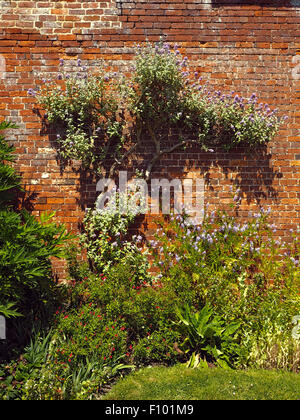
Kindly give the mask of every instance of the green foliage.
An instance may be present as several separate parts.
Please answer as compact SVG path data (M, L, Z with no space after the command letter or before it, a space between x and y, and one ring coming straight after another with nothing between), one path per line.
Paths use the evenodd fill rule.
M169 290L173 290L178 299L186 302L192 312L198 312L207 305L213 310L214 316L220 317L226 324L239 323L238 335L242 351L236 360L239 366L265 366L270 360L270 366L298 370L299 366L298 357L299 343L292 338L292 318L300 313L299 286L299 241L295 235L291 243L285 243L272 237L275 226L269 223L269 212L262 210L246 222L237 221L235 217L222 212L206 214L201 226L190 226L186 217L179 216L171 218L170 223L157 233L157 241L151 242L154 257L162 272L161 283ZM265 356L271 353L272 357Z
M218 144L223 145L227 150L241 143L250 146L267 143L279 129L280 121L276 115L277 110L271 111L268 105L258 104L256 94L247 99L233 94L223 94L204 83L198 72L193 72L189 67L188 58L182 56L176 46L172 50L168 44L160 42L153 46L149 44L144 48L139 48L137 52L136 65L136 70L133 76L131 96L133 113L149 132L156 145L160 144L160 151L166 133L177 132L183 145L193 142L200 144L205 150Z
M13 146L9 146L3 135L0 134L0 210L10 203L15 196L15 190L20 188L20 176L16 173L14 169L8 162L14 162L15 159L13 154L15 150ZM4 121L0 123L0 132L6 129L15 128L15 125L11 123Z
M11 303L1 304L0 307L0 315L2 315L6 318L8 318L22 316L19 312L18 312L12 307L16 304L13 302L9 302Z
M97 203L101 202L104 194L100 195L96 204L96 209L90 210L86 213L83 223L84 230L81 236L81 242L83 246L87 251L87 255L92 269L100 273L107 274L113 265L130 260L135 266L134 270L139 280L144 274L147 268L148 264L146 256L141 253L139 247L142 238L137 238L135 243L128 238L128 230L139 213L139 209L136 205L134 201L130 201L131 196L124 193L119 193L114 191L114 194L103 208L98 208ZM122 211L122 202L126 199L126 209Z
M168 321L168 314L164 311L166 298L161 297L157 289L145 284L139 285L133 282L134 274L130 265L124 266L123 264L112 268L109 276L91 274L87 277L79 278L70 285L70 293L68 302L57 311L52 334L51 348L44 366L39 375L38 380L30 378L24 386L25 398L50 399L94 399L102 392L110 381L135 365L148 360L170 361L174 355L169 354L170 340L164 345L162 340L166 341L167 335L174 337L171 331L166 332L167 326L172 327ZM159 348L154 344L161 341ZM172 302L168 302L170 311ZM51 390L47 389L52 382ZM143 354L143 347L147 355Z
M132 89L129 90L133 112L148 129L150 125L154 131L168 128L173 125L182 124L185 126L190 117L183 114L183 110L187 107L186 88L186 79L178 64L178 58L176 54L171 52L169 48L162 44L158 44L154 47L150 44L145 48L139 48L137 52L136 63L136 69L133 75L132 85Z
M51 331L44 337L38 333L34 332L30 340L30 343L26 347L22 356L18 361L12 361L10 364L0 365L0 375L3 381L0 386L0 399L5 400L20 400L23 396L23 385L30 379L34 381L38 376L39 373L47 359L47 354L48 354L51 342L51 337L52 333Z
M268 223L268 212L261 210L253 219L243 223L237 223L236 218L226 213L205 214L201 226L192 226L185 215L170 220L163 231L158 231L156 242L151 243L153 255L161 272L155 276L149 274L147 265L140 265L144 257L138 249L133 259L131 252L122 254L124 258L119 260L109 253L101 266L105 272L100 272L93 265L79 262L78 255L82 251L74 245L68 258L70 281L66 300L56 312L51 333L50 343L44 353L34 349L36 354L46 354L41 369L30 369L31 358L26 356L26 368L20 367L22 372L29 368L29 374L15 378L14 372L19 372L18 363L11 366L11 371L6 372L3 394L5 398L40 399L98 399L110 383L134 367L157 363L170 365L180 361L193 370L205 371L206 366L220 366L224 368L263 367L299 371L300 343L292 338L292 318L300 311L299 294L299 244L296 237L291 244L280 244L272 239L273 226ZM104 215L103 229L115 235L121 228L127 236L128 221ZM106 263L110 268L105 271Z
M15 302L16 307L19 312L27 316L33 310L35 314L39 313L49 302L55 295L55 284L52 278L52 274L50 261L50 257L62 257L62 251L60 247L64 242L68 236L63 226L59 226L50 221L53 215L43 215L40 222L33 216L26 212L17 213L10 211L0 211L0 221L2 228L0 234L0 301L2 305L8 302Z
M213 309L206 305L198 312L192 312L188 304L180 308L176 307L176 312L180 321L178 324L183 336L186 336L183 345L187 345L189 351L197 351L203 353L204 357L210 356L216 363L222 367L230 367L234 365L234 359L239 353L239 348L237 336L237 331L240 327L240 323L236 322L227 325L220 316L214 315Z
M51 308L58 297L58 290L53 279L50 260L51 257L63 257L61 246L69 236L63 226L52 223L53 214L42 214L39 221L24 209L18 212L14 211L11 205L16 198L16 193L20 188L21 178L10 164L14 159L14 148L9 145L4 137L0 135L0 223L1 227L0 234L0 313L9 318L23 317L20 320L8 323L8 342L14 346L23 344L36 318L43 324L51 312ZM0 126L0 130L16 127L10 123L2 122ZM18 337L18 329L23 331L23 337ZM3 355L3 342L1 348L1 358ZM9 345L4 352L8 351Z
M64 157L81 160L84 169L93 164L96 171L107 172L107 159L110 164L110 176L136 151L137 147L151 151L152 155L147 161L147 166L141 169L148 179L153 167L162 155L193 144L197 144L206 151L213 151L212 147L221 145L227 150L240 144L250 147L266 144L277 132L283 120L276 115L277 110L272 111L267 104L257 104L256 94L252 94L250 98L244 98L233 94L224 94L205 84L197 72L189 68L187 57L183 57L175 45L172 50L169 44L160 42L136 48L135 60L133 64L134 70L129 77L104 75L104 71L99 75L91 75L81 66L81 60L78 61L78 72L76 76L67 74L61 66L58 80L44 81L38 88L29 90L29 94L37 97L37 102L45 109L48 122L56 127L59 153ZM149 139L152 144L149 148Z
M200 355L197 353L193 352L192 355L186 364L187 369L188 368L195 369L204 368L208 368L209 366L207 361L203 359L201 359Z
M144 280L137 282L137 278L134 272L135 268L129 261L125 264L120 264L113 267L108 275L90 275L82 280L76 282L72 291L71 299L75 308L88 306L88 308L98 308L93 317L96 317L97 325L102 322L105 324L105 331L101 334L96 335L98 338L113 332L119 330L124 332L126 341L130 340L130 344L123 351L127 352L127 357L131 356L132 350L141 340L145 340L144 344L146 348L159 330L161 336L166 341L164 334L168 334L172 326L170 322L170 318L172 314L173 297L160 292L160 288L153 284L149 283L150 279L146 272L144 275ZM164 358L167 352L167 350L158 356ZM102 344L101 351L105 350L104 344ZM108 358L109 352L102 356ZM134 360L141 360L139 358L135 359L135 353L134 352ZM68 321L71 325L75 322ZM91 309L88 313L94 313ZM112 325L110 330L109 323ZM170 344L173 345L174 341Z
M47 112L47 118L50 124L54 124L58 127L57 142L58 142L61 156L66 159L78 159L82 161L83 166L87 167L101 157L107 157L108 152L112 153L110 147L114 137L119 135L119 124L116 119L117 111L117 103L113 93L109 91L109 85L104 79L104 75L98 76L88 75L79 62L78 65L78 73L70 75L64 72L62 76L65 82L63 86L56 80L48 81L44 81L40 87L39 93L37 97L39 103Z

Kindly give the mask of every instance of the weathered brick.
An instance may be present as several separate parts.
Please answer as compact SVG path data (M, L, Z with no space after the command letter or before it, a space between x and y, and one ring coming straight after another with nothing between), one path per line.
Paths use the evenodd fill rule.
M16 9L0 9L0 54L6 59L6 79L0 79L0 119L9 118L19 123L19 129L12 132L11 136L19 154L16 166L21 170L24 181L38 192L39 197L35 204L35 214L45 210L58 209L57 220L76 232L78 223L83 214L79 201L83 198L92 204L95 194L95 188L92 182L80 183L79 175L68 168L62 174L49 138L45 135L41 136L41 122L33 110L35 99L27 96L26 91L36 83L34 72L41 70L55 75L59 57L81 57L88 65L98 58L108 60L114 69L130 67L128 62L132 59L132 47L136 42L157 41L163 35L171 44L179 43L181 52L191 58L191 65L217 89L236 92L247 97L255 91L262 101L278 108L281 115L286 114L290 117L286 126L269 146L269 155L253 157L245 150L228 155L218 151L211 155L196 150L174 153L170 156L164 156L153 172L153 176L183 177L192 172L194 177L205 176L207 181L205 199L212 207L222 205L226 207L230 201L229 187L235 179L240 182L244 195L242 214L247 217L248 209L255 209L259 200L276 210L273 216L275 222L282 226L278 234L288 238L288 226L297 227L299 223L300 205L299 185L300 177L300 110L300 83L296 69L300 62L292 58L299 55L300 41L300 8L267 4L263 6L245 3L230 5L215 3L213 8L210 4L192 0L120 1L114 2L80 1L56 2L45 0L41 1L18 1ZM154 234L155 228L152 216L146 216L150 236ZM63 276L65 266L55 264L58 276Z

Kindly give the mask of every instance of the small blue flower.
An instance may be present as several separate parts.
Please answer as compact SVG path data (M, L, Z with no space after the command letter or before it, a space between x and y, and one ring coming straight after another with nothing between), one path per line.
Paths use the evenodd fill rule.
M36 91L32 88L29 88L27 92L27 94L31 96L35 96L36 95Z

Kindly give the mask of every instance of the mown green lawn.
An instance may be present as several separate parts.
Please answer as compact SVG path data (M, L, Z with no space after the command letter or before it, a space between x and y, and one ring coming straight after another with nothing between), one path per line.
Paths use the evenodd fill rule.
M257 370L235 371L231 371L218 368L189 369L182 365L177 365L173 367L152 367L142 369L131 374L117 382L110 392L102 398L106 400L300 400L300 374L274 371Z

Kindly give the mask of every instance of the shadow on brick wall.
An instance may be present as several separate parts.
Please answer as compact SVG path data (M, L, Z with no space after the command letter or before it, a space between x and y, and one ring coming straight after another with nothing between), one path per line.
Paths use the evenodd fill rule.
M220 148L215 148L215 153L206 153L194 146L183 151L178 151L162 157L153 168L152 174L147 186L150 192L150 184L152 179L166 179L170 180L178 179L182 180L189 177L192 172L194 178L203 178L205 182L205 201L213 203L220 196L222 186L226 186L227 192L230 185L240 190L247 204L264 205L269 199L274 204L278 199L277 180L283 177L282 173L272 165L272 155L268 150L268 146L261 146L251 150L241 147L225 152ZM97 196L96 187L97 180L92 172L80 171L79 175L80 179L79 189L80 193L80 200L79 204L82 209L93 206ZM134 174L136 169L145 169L150 155L139 153L129 166L125 166L121 169L128 171L128 179ZM142 218L136 223L147 230L147 221ZM118 186L118 177L113 180Z
M216 148L214 153L205 153L194 149L188 150L180 156L182 163L182 171L177 171L179 176L183 178L189 173L193 172L204 178L206 187L206 201L214 201L221 192L220 189L226 185L232 185L241 190L242 195L248 204L262 205L262 203L269 199L276 203L278 196L278 192L276 188L276 179L282 178L282 173L277 169L273 167L272 161L272 155L268 150L267 146L260 146L250 151L242 147L233 149L229 152L225 152L220 149ZM163 163L167 161L162 160L154 172L163 173L163 176L176 174L176 168L171 168Z
M17 202L15 206L15 207L19 209L24 209L28 211L28 212L32 212L39 199L38 196L38 192L34 192L30 191L31 187L25 184L24 186L23 184L23 191L19 191L17 194Z
M154 167L150 180L154 178L179 179L183 180L191 172L204 179L205 183L206 196L205 200L210 203L218 202L218 194L225 192L220 189L227 184L227 193L229 185L233 185L240 190L246 204L264 205L268 200L276 203L278 196L277 184L276 179L282 178L282 173L272 165L272 156L266 144L250 150L246 147L239 147L227 152L216 146L213 153L203 151L195 146L189 147L184 151L179 151L162 156ZM99 193L95 190L101 175L96 175L96 167L87 170L82 168L79 162L66 161L58 153L56 159L60 172L60 185L69 186L70 190L79 193L76 199L78 208L82 211L93 207ZM145 148L137 151L131 159L125 162L121 169L128 171L128 180L138 170L145 170L151 156L151 143L145 152ZM48 125L46 119L36 110L42 123L41 135L47 135L54 150L58 151L57 135L59 128L55 126L55 130ZM135 224L147 231L147 222L143 217ZM108 175L111 163L107 161L104 166ZM29 205L35 197L22 198ZM67 177L70 172L76 173L76 177ZM114 182L118 185L118 170Z

